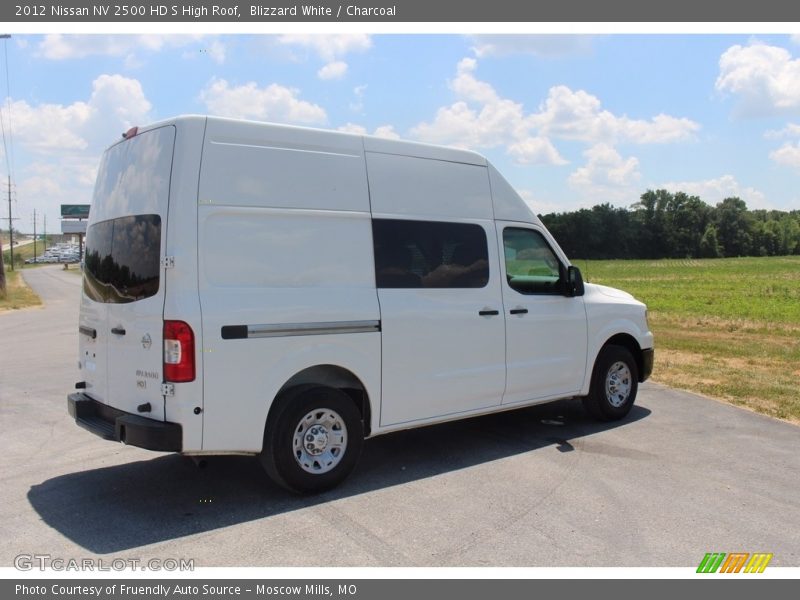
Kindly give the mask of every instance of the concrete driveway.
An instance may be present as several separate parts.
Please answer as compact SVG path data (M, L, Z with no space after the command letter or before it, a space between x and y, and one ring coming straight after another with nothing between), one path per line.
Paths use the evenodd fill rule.
M317 497L300 499L271 485L255 459L220 456L201 469L181 456L158 454L100 440L76 426L66 413L66 397L77 379L77 318L80 278L57 267L24 270L25 278L44 300L43 308L0 314L0 339L3 345L0 385L0 566L11 566L17 554L45 554L66 559L99 556L111 558L192 558L199 566L696 566L706 552L773 552L772 566L800 566L800 428L708 399L646 383L629 418L620 424L597 424L586 418L578 402L565 402L380 437L367 442L358 469L341 488Z

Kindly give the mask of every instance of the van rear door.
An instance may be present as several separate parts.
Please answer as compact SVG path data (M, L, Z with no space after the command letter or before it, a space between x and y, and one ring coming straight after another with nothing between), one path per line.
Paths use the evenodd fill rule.
M161 389L163 378L163 318L166 281L161 261L165 253L170 182L175 138L175 126L164 126L130 137L107 150L99 169L88 230L81 315L81 356L85 360L87 351L92 351L94 372L90 373L87 365L87 393L95 399L120 410L164 421L164 400Z

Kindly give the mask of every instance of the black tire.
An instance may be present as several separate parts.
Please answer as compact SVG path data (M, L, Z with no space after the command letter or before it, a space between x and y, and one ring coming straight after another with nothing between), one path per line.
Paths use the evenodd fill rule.
M589 395L583 398L583 404L588 413L595 419L603 421L610 421L622 419L629 413L634 403L638 390L638 369L636 361L630 351L625 347L614 345L607 345L601 349L594 366Z
M278 399L265 428L264 442L260 460L267 473L274 482L292 492L303 494L318 493L335 487L347 477L356 465L363 445L363 425L361 415L354 402L347 394L336 389L320 386L304 386L289 392Z

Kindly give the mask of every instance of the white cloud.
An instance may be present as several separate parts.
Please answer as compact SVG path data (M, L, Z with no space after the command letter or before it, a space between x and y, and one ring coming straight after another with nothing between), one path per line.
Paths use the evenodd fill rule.
M592 49L593 36L583 35L556 34L513 35L502 34L500 35L473 35L468 37L474 43L473 50L477 57L496 56L506 56L520 54L525 54L543 58L557 58L589 55Z
M638 169L639 165L638 159L634 157L624 158L611 146L601 143L593 146L584 152L587 162L585 166L579 168L569 176L568 182L571 187L591 199L593 203L613 202L635 197L637 185L641 177Z
M786 143L778 149L770 153L769 158L778 164L798 169L800 169L800 142L794 144L790 143Z
M222 64L225 62L227 49L225 44L224 44L218 40L213 40L208 46L206 50L207 54L214 62L218 64Z
M372 47L372 41L370 36L366 34L341 34L337 35L317 34L289 34L278 37L276 43L280 46L287 48L304 50L314 54L326 63L317 72L318 79L329 80L342 79L348 70L348 63L341 59L350 53L366 51ZM294 55L295 60L300 58Z
M366 34L341 34L337 35L323 34L287 34L279 37L277 43L281 45L311 50L321 59L326 62L332 62L350 53L366 51L372 47L372 41L370 36Z
M143 124L150 120L151 105L145 96L139 80L122 77L121 75L99 75L92 85L92 93L88 101L78 101L69 105L53 104L31 105L24 101L12 102L15 138L21 145L34 152L59 153L64 150L70 151L92 149L97 151L115 138L117 134L136 124Z
M770 208L764 194L755 188L742 186L731 174L725 174L718 178L696 181L670 182L664 183L656 187L662 188L674 193L680 191L697 196L710 205L714 205L729 197L738 197L744 200L750 208Z
M800 34L792 34L790 38L791 42L795 44L800 45Z
M14 116L14 138L19 152L28 158L17 171L16 182L18 196L28 212L34 208L50 217L50 231L57 229L58 204L63 203L88 203L91 199L96 172L103 149L120 138L121 133L133 125L143 125L152 121L151 104L146 97L139 81L114 74L105 74L95 78L89 98L68 104L46 103L34 104L21 100L12 102L12 112ZM25 229L31 227L25 222Z
M512 144L508 148L508 153L520 164L544 164L563 165L569 163L558 152L549 139L542 137L529 137Z
M38 55L47 59L56 60L78 59L97 55L101 56L126 57L136 52L157 52L163 49L181 47L196 43L205 36L199 35L75 35L49 34L38 44L37 51Z
M701 126L688 118L678 118L663 114L657 115L650 120L632 119L626 116L617 116L602 107L599 99L583 90L574 91L566 86L561 85L550 88L546 101L540 107L538 112L530 116L531 125L541 130L544 134L562 138L583 141L589 143L613 143L619 141L646 144L675 142L691 139Z
M353 90L354 99L349 105L350 110L355 112L359 112L363 111L364 107L364 98L366 90L369 85L366 84L356 86Z
M347 63L340 61L334 61L329 63L328 63L318 70L317 74L320 79L324 80L341 79L346 73L348 69Z
M633 119L626 116L617 116L603 109L598 98L582 90L574 91L565 86L556 86L550 89L547 99L533 112L527 113L521 103L500 96L491 84L476 78L477 59L465 58L458 63L456 76L449 84L458 99L452 105L439 107L432 121L420 123L411 130L411 136L428 142L475 148L491 148L501 146L520 164L567 164L550 139L558 138L576 140L592 144L611 144L622 141L646 144L675 142L693 138L701 126L689 119L660 114L649 120Z
M513 156L526 164L536 163L563 164L564 160L550 142L531 132L522 104L500 97L491 85L475 78L474 73L478 62L472 58L465 58L459 62L455 79L449 84L460 100L451 105L439 108L432 122L423 122L411 129L411 136L426 142L445 144L468 148L491 148L503 145L514 148Z
M254 81L240 86L230 86L225 79L215 79L200 93L200 98L214 115L238 118L249 118L286 123L313 124L321 124L326 122L327 114L321 106L298 98L298 90L273 83L265 87L259 87Z
M790 137L800 137L800 124L789 123L787 126L779 130L769 130L764 133L765 139L777 140L778 139L784 139Z
M719 62L720 72L715 84L718 91L732 94L738 97L737 114L745 117L774 115L800 112L800 59L793 59L789 51L784 48L757 43L746 46L734 45L723 53Z

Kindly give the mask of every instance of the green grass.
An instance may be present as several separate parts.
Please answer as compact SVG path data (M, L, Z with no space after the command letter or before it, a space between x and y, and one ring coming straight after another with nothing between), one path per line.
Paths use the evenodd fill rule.
M23 261L34 256L34 248L33 244L26 244L22 246L14 246L15 269L19 266L18 261ZM8 269L10 265L10 250L7 244L3 244L3 261ZM44 247L42 243L37 242L36 247L37 255L41 256L44 252ZM23 265L23 267L28 267L34 265Z
M19 271L6 271L6 293L4 297L0 291L0 312L30 307L40 305L41 301L37 295L29 288L20 275Z
M800 393L796 384L800 373L800 257L772 257L728 259L635 261L575 261L588 281L624 289L649 305L651 328L656 338L656 363L653 379L671 386L698 392L780 418L800 423Z

